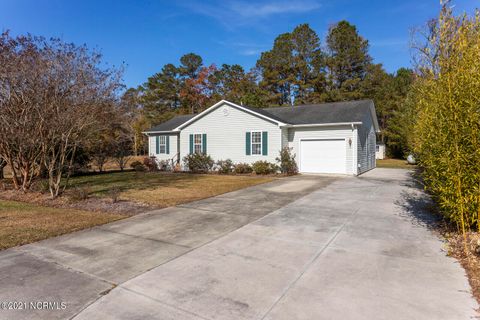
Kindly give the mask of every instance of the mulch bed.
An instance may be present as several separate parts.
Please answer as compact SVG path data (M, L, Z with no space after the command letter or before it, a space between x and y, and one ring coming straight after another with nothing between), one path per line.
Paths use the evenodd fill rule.
M472 289L472 293L480 305L480 233L476 232L470 232L466 233L465 238L460 232L449 232L444 234L447 241L449 255L457 259L465 269Z

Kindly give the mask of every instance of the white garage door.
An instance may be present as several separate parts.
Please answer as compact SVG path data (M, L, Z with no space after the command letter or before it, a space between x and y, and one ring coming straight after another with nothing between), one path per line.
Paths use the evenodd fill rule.
M307 173L346 173L346 143L344 139L333 139L325 140L300 140L300 171Z

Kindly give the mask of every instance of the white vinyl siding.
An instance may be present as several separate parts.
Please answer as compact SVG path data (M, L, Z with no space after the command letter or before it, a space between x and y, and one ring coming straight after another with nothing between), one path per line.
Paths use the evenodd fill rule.
M282 148L287 147L289 146L288 141L288 128L282 128L281 131L281 144Z
M235 163L252 163L259 160L263 160L275 163L275 159L278 155L281 148L281 130L276 123L270 122L239 109L226 104L224 104L182 129L180 136L180 146L181 158L189 153L189 135L201 132L206 134L208 138L208 153L215 161L220 160L230 159ZM246 132L258 132L268 132L268 142L267 155L246 155Z
M358 171L358 175L372 169L376 166L375 154L376 140L376 135L373 124L372 119L370 114L366 114L362 120L362 124L358 128L357 151Z
M292 148L292 152L296 155L297 164L300 164L301 160L300 149L300 140L312 140L317 139L321 140L330 139L340 139L345 141L345 159L341 159L337 160L344 163L346 174L355 174L354 169L354 151L355 147L354 142L354 131L351 126L330 126L328 127L317 127L295 128L290 128L288 131L288 137L289 147ZM351 138L352 144L349 143Z
M148 138L149 154L150 156L154 156L156 157L158 161L165 160L169 160L175 157L176 154L178 149L177 147L178 143L178 135L174 134L173 135L169 135L169 154L163 153L156 154L156 135L150 135ZM166 137L166 135L158 135L161 142L161 139L162 136Z

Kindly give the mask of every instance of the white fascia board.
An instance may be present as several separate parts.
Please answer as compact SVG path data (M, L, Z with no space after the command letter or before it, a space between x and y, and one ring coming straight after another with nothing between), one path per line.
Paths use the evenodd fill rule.
M378 120L376 114L374 102L372 100L372 102L370 106L370 111L374 126L375 130L376 133L380 133L381 129L380 131Z
M311 127L317 127L332 126L336 126L355 125L362 125L362 122L340 122L336 123L329 123L309 124L305 124L291 125L289 124L281 126L282 127L292 128Z
M284 125L285 124L281 122L258 113L226 100L222 100L205 110L186 122L174 129L174 131L179 131L183 128L187 126L191 123L202 117L215 109L220 106L224 104L226 104L239 109L243 110L244 112L252 114L259 117L276 123L280 126Z
M144 134L148 136L150 134L154 134L171 133L179 133L179 131L177 130L173 130L169 131L152 131L142 132L142 134Z

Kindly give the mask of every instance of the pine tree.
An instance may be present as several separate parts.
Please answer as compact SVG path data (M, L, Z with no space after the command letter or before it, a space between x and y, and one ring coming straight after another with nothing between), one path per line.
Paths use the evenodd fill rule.
M327 59L329 89L329 100L336 101L357 99L362 98L361 83L365 78L372 60L368 52L368 41L359 35L355 26L346 21L341 21L330 28L326 41L329 55Z

